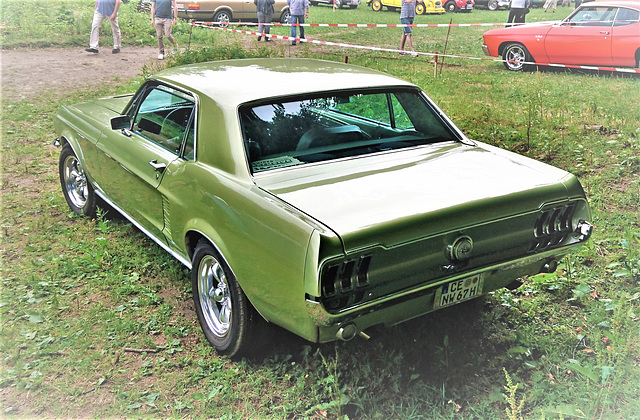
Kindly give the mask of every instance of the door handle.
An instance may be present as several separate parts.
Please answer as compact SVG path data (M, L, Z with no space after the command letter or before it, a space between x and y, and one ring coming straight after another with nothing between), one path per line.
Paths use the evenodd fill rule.
M152 160L148 162L154 169L155 170L159 172L163 172L166 168L167 165L164 163L158 163L157 160Z
M608 31L600 31L601 34L609 35L611 33Z

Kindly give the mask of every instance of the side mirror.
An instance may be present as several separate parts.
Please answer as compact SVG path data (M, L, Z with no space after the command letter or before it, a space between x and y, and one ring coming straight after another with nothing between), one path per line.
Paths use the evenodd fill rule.
M111 127L113 130L130 129L131 127L131 122L128 116L124 115L120 115L122 116L113 117L110 122L111 122Z

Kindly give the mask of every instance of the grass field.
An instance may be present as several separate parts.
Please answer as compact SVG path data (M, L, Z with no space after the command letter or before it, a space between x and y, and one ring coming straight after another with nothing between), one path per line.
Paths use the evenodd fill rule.
M502 291L397 326L367 331L373 338L315 346L282 331L274 332L263 355L236 361L217 356L202 337L193 311L188 271L125 220L101 213L95 221L78 218L70 212L60 191L52 117L59 105L134 90L144 75L155 70L146 66L139 77L100 90L72 89L62 98L44 94L18 101L2 100L1 131L2 135L0 349L0 417L150 417L438 419L590 419L640 419L640 78L607 73L551 71L510 73L498 62L448 58L437 78L431 56L400 57L395 53L310 45L257 44L252 36L198 28L183 22L174 30L180 44L191 48L169 59L167 65L210 59L256 56L300 56L339 60L378 69L420 85L469 137L545 161L578 175L591 202L595 231L590 243L562 261L557 273L527 278L516 291ZM0 9L2 48L86 47L94 2L75 0L3 0ZM472 27L447 28L414 28L416 50L430 53L446 51L451 54L481 58L481 34L488 28ZM309 28L308 38L387 48L398 47L400 28ZM334 10L325 6L311 7L311 23L399 23L399 14L387 11L376 13L362 4L357 10ZM156 44L146 15L135 12L133 1L123 6L120 16L124 47ZM506 22L507 11L476 10L468 14L417 17L416 23ZM535 8L526 20L543 20L550 16ZM565 17L571 9L559 7L556 16ZM276 27L272 33L286 35L288 28ZM104 42L111 37L107 26L103 27Z

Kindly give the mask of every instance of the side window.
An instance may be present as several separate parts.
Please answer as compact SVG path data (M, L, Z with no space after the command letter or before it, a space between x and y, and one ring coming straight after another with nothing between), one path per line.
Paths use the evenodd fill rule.
M616 8L607 7L598 7L595 6L591 7L586 7L577 12L570 20L569 24L583 26L611 26L612 23L615 16Z
M143 137L178 155L182 152L186 155L190 153L193 159L193 120L192 116L195 106L193 98L189 95L165 86L158 86L148 91L141 103L134 118L133 131Z
M614 26L622 26L631 24L638 23L640 19L640 12L636 10L628 9L624 8L620 8L615 19Z

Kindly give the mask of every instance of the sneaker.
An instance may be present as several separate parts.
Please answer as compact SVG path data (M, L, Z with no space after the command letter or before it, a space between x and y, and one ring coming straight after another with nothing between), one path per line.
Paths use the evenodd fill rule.
M409 54L405 51L399 51L399 55L406 55Z
M112 54L115 54L120 53L120 48L115 48L112 50Z
M416 52L412 52L409 54L413 57L417 57L420 55Z
M292 41L291 45L294 46L296 45L296 41Z
M85 49L86 52L93 53L97 54L99 52L98 49L94 48L89 48Z
M261 41L262 37L263 36L259 35L257 37L257 41Z
M163 60L164 58L164 54L160 53L159 55L158 53L157 59L159 60Z

